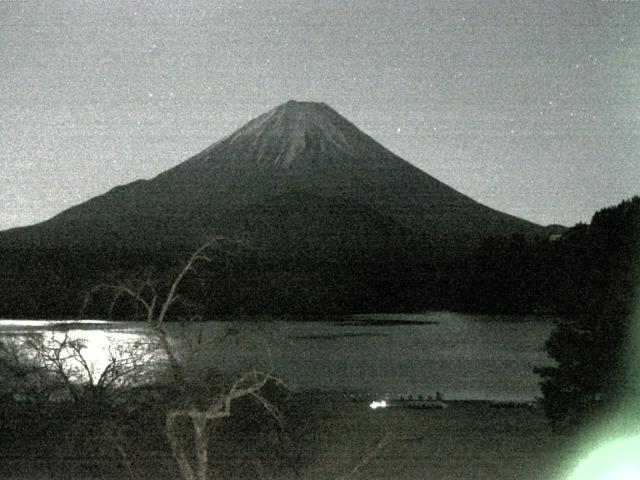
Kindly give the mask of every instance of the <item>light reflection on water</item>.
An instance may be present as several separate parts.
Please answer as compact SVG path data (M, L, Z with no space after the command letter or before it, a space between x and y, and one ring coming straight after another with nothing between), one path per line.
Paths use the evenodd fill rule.
M93 325L103 326L112 322L101 320L21 320L5 319L0 321L0 332L7 330L12 330L29 329L34 327L41 329L58 325L72 325L77 324L86 327Z
M25 342L36 334L43 344L51 348L62 346L66 342L81 341L83 347L80 353L86 366L81 365L81 360L66 348L62 347L62 357L70 357L63 362L65 369L73 373L73 380L87 382L90 374L95 384L113 359L123 364L134 361L142 363L147 362L157 362L160 357L159 352L140 347L141 344L148 345L150 337L145 326L141 325L137 328L130 325L100 320L57 320L53 321L31 320L0 320L0 336L10 343L22 349L21 353L27 357L34 358L34 353L30 348L25 349ZM141 358L131 358L136 354Z

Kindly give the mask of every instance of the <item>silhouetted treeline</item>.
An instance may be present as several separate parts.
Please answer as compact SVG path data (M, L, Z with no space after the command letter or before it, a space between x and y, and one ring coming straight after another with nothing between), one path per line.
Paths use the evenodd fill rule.
M617 206L600 211L594 216L590 225L580 225L567 232L562 243L566 257L575 261L566 267L573 280L572 288L561 291L567 297L561 305L575 308L581 306L584 313L577 315L565 315L558 322L546 344L546 351L557 365L535 369L541 377L542 404L554 428L559 431L566 431L585 426L608 412L618 410L626 401L636 405L639 397L636 380L637 369L630 363L637 355L631 355L637 348L632 338L634 310L638 308L640 277L640 198L636 197Z
M632 305L634 270L637 266L640 243L640 196L597 212L589 225L580 224L547 238L527 238L517 235L506 238L490 238L475 250L467 264L463 263L456 274L461 286L457 307L464 310L484 312L553 312L558 313L627 312Z
M174 312L176 317L197 314L205 317L220 313L283 313L356 312L404 309L413 302L412 309L421 301L424 283L412 284L406 273L413 269L416 277L422 273L415 259L399 253L366 252L360 256L352 252L342 256L306 257L284 256L248 248L229 255L218 252L211 252L211 262L199 265L197 271L190 274L181 287L181 302ZM0 318L55 318L105 316L110 310L111 296L105 292L92 295L90 305L85 305L86 296L96 285L128 283L135 285L149 279L160 292L166 291L171 280L193 250L183 249L176 251L129 250L97 251L80 249L68 250L43 247L38 249L0 248L3 267L0 277ZM111 314L116 318L131 318L137 312L127 309L127 302L123 300Z
M231 255L218 252L183 284L184 314L188 310L206 316L216 313L336 313L441 309L489 313L580 313L605 308L610 311L624 311L630 305L633 265L637 265L639 199L635 198L596 213L590 225L580 224L565 230L559 235L494 237L466 247L450 244L435 244L404 235L396 242L378 239L373 235L349 237L345 232L330 238L315 239L313 245L306 245L303 234L284 245L252 244L251 240ZM168 288L167 281L198 245L183 245L173 248L105 249L0 245L0 317L75 317L81 313L86 292L99 283L114 283L144 278L153 279L159 289ZM98 297L84 315L97 315L108 307L106 297L102 306ZM121 305L115 315L126 318L133 314Z

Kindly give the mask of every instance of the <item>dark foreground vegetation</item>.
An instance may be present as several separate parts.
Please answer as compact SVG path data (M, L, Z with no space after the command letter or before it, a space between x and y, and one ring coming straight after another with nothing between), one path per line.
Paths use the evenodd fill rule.
M462 479L539 480L553 478L576 453L576 447L566 439L552 434L540 410L528 408L497 409L481 402L452 403L444 410L389 409L373 411L363 402L354 402L335 396L300 393L283 397L280 405L286 420L282 429L250 401L242 402L235 415L212 428L209 449L211 464L209 478L240 479L299 479L303 480L356 479ZM171 479L182 478L163 431L162 404L141 400L128 406L112 407L66 403L43 405L2 403L2 422L0 478L19 480L42 478L66 480L85 479Z
M39 478L66 479L108 478L117 479L183 479L165 431L166 412L175 406L176 396L159 388L146 390L122 392L118 402L109 402L97 398L79 401L19 401L5 395L0 404L0 421L2 428L0 439L0 478L29 479ZM313 436L317 429L318 414L290 395L273 389L266 396L282 413L281 423L277 422L255 399L242 399L235 404L233 415L210 426L208 448L209 467L206 478L228 478L249 479L278 477L283 478L299 478L299 471L312 460L318 446ZM182 421L177 426L177 436L187 449L193 448L190 422Z

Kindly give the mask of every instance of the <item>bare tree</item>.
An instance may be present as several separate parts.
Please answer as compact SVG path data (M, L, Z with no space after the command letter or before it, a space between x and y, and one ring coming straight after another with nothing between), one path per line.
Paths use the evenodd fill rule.
M204 408L194 406L169 410L166 415L166 430L172 450L177 461L182 475L185 480L204 480L208 478L209 463L208 459L209 443L209 425L212 421L216 421L231 415L233 401L245 396L251 396L255 398L280 422L282 416L276 407L262 396L260 392L265 385L271 381L284 385L281 380L267 373L253 371L242 376L227 392L212 398L208 407ZM176 430L176 422L181 418L186 418L193 424L195 462L191 462Z
M15 338L2 338L0 341L0 392L4 395L9 395L15 398L26 398L30 393L33 397L32 391L40 393L44 389L40 388L43 380L41 375L42 370L36 366L33 362L26 362L17 342Z
M39 333L26 335L19 348L22 364L29 364L38 371L49 390L62 388L73 401L93 400L97 399L107 401L117 392L150 379L153 366L151 360L157 347L142 339L126 342L114 342L107 347L103 361L99 366L89 359L86 353L87 344L84 338L73 338L66 332Z
M183 280L191 272L195 271L197 264L212 261L208 253L215 249L228 253L226 247L230 241L223 237L215 237L197 249L193 253L173 279L164 295L159 292L158 283L148 276L141 281L97 285L89 294L88 298L97 292L106 290L112 293L111 311L121 297L127 297L142 308L146 323L157 340L162 351L165 355L171 380L184 392L179 405L169 408L165 415L165 429L170 446L184 480L206 480L209 475L209 436L212 423L231 415L233 402L239 398L248 396L254 398L280 423L281 415L276 406L267 400L260 391L270 382L285 386L280 379L268 373L255 370L244 374L223 391L209 392L208 398L196 398L190 396L188 390L192 383L189 373L195 358L211 345L211 339L205 339L201 331L186 353L179 350L165 327L170 309L180 298L178 291ZM191 424L193 439L193 452L188 453L185 442L177 430L177 425L180 420L185 420Z
M90 451L99 456L108 455L110 451L117 454L130 479L135 479L128 454L124 446L123 427L114 414L124 402L131 388L150 381L156 370L153 359L157 352L157 347L143 338L127 341L111 342L100 355L99 362L90 355L85 338L77 338L67 330L54 330L42 333L28 333L7 337L0 340L0 380L3 393L11 395L18 403L45 405L45 409L36 408L34 416L46 424L49 419L65 417L65 405L72 401L74 415L61 423L57 432L60 436L52 447L65 456L72 455L79 450Z

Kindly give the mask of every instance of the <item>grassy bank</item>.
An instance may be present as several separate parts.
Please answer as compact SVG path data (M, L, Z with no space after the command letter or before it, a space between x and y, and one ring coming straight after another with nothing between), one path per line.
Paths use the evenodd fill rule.
M540 408L498 408L482 402L450 402L447 409L416 410L394 407L372 411L365 401L353 401L340 395L296 394L281 405L286 416L285 434L281 432L262 415L248 415L252 405L240 405L236 418L221 424L212 431L211 457L216 470L210 478L345 479L458 479L517 480L558 478L558 467L571 452L566 439L551 432ZM17 411L13 412L13 424L5 409L0 467L1 479L139 478L150 479L180 478L163 436L161 419L153 412L146 412L146 417L134 416L118 418L118 422L124 422L121 440L96 446L105 440L103 429L83 423L71 429L69 424L78 419L72 409L61 409L60 425L52 418L46 426L35 418L16 418ZM125 465L117 448L118 441L127 451L131 469ZM12 432L22 438L9 438ZM63 449L62 442L71 442Z
M534 408L499 408L483 402L450 402L447 409L416 410L401 408L371 410L363 403L336 400L332 405L334 412L323 421L320 455L306 470L302 478L315 479L357 478L368 479L428 479L432 480L457 479L516 480L558 478L558 469L565 456L570 453L567 439L551 433L541 410Z

